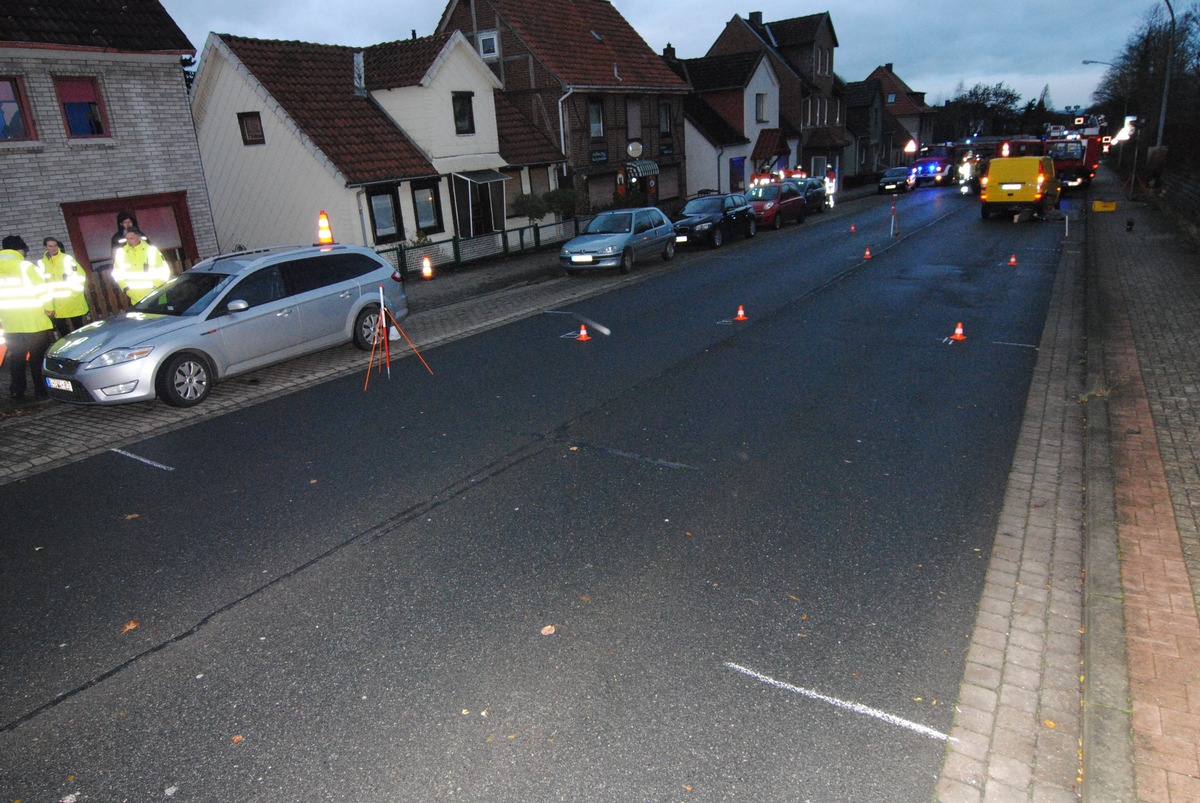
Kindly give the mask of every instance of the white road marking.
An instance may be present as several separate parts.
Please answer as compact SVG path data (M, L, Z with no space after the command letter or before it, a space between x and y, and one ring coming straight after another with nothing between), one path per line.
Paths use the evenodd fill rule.
M174 468L148 459L126 451L121 449L114 448L109 450L116 453L165 471L173 471Z
M732 662L725 662L725 666L769 685L838 707L856 713L872 717L897 726L905 728L932 739L943 741L951 741L952 737L931 728L861 704L837 699L812 690L802 688L767 676Z
M1017 343L1009 342L997 341L993 341L993 345L1015 346L1014 347L1028 348L1037 350L1039 348L1037 345Z

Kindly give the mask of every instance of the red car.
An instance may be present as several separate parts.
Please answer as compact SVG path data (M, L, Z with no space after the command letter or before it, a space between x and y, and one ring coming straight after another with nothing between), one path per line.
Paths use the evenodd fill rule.
M754 186L745 194L754 212L758 226L779 229L785 221L792 220L802 223L806 215L806 202L801 189L795 182L786 180Z

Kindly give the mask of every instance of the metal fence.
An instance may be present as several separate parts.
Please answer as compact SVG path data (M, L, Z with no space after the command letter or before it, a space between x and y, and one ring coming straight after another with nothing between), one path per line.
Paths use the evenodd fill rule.
M504 230L470 238L456 237L447 240L417 244L407 242L392 246L378 247L377 251L394 266L401 269L404 274L420 273L423 260L428 257L433 268L462 265L495 257L537 250L561 243L574 237L588 224L591 216L574 218L552 223Z

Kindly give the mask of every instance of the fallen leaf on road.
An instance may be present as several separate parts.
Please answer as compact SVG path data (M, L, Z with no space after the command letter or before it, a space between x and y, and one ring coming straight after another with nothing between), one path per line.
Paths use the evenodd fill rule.
M138 518L140 514L132 513L130 514L126 514L124 517L125 520L130 520Z
M557 631L554 625L545 625L541 630L541 635L545 636L552 635Z
M1049 719L1043 720L1043 725L1051 729L1055 729L1057 726L1054 721Z
M580 601L584 602L586 602L584 603L592 601L590 595L585 594L580 596Z
M136 619L131 619L120 628L120 633L123 634L127 633L139 627L140 621Z
M799 598L789 593L785 595L796 602L800 602Z
M240 734L236 734L231 737L231 742L234 744L240 744L243 740L243 736Z

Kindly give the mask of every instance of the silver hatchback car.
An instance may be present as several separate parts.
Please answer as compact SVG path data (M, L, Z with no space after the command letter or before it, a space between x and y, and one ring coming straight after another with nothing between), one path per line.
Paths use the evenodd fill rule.
M109 405L160 398L170 405L187 408L203 401L217 381L352 340L360 348L369 350L379 329L380 297L397 322L408 312L402 277L372 249L351 245L281 247L232 253L204 260L151 293L129 309L83 327L53 344L44 359L45 380L51 397L69 403Z

